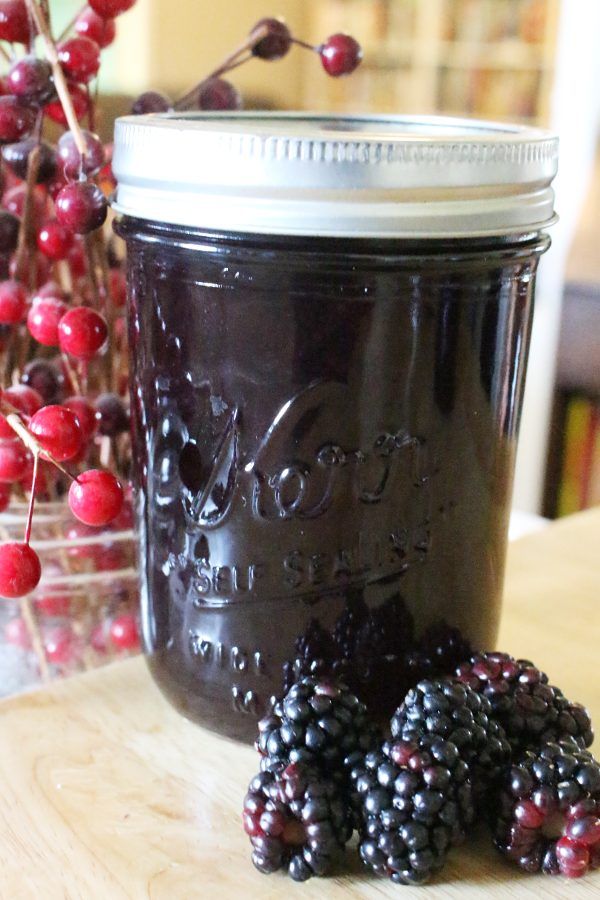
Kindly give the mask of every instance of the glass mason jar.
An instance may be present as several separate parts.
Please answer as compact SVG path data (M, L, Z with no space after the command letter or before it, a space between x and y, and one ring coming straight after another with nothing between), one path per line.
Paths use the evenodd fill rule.
M232 737L253 738L258 715L300 674L330 672L340 675L375 710L388 714L418 677L451 669L472 648L493 647L498 623L515 449L529 338L536 265L549 240L541 230L554 219L551 182L556 170L557 140L539 130L456 120L248 114L198 114L123 118L117 122L115 152L117 230L127 241L134 429L144 638L150 669L164 692L184 714Z

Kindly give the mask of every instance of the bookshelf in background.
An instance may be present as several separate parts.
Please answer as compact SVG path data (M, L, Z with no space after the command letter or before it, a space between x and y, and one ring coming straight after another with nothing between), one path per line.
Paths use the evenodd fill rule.
M564 516L600 504L600 397L587 395L578 391L560 391L556 393L550 452L544 513L549 518Z
M556 369L555 387L546 465L543 514L552 518L600 504L600 358L598 339L600 332L600 283L592 278L594 271L590 266L583 274L588 274L589 280L578 281L567 280L564 291ZM595 224L597 207L592 202L590 226L590 253L595 247ZM583 240L584 231L580 228L578 240ZM573 263L569 263L568 269L573 274ZM578 264L575 272L582 274ZM585 254L577 260L585 259Z
M549 99L553 81L559 0L390 0L309 0L309 37L316 42L322 35L342 30L350 31L360 39L365 51L363 64L351 79L325 82L306 66L304 82L304 106L313 109L419 113L439 113L525 121L546 124L549 116Z

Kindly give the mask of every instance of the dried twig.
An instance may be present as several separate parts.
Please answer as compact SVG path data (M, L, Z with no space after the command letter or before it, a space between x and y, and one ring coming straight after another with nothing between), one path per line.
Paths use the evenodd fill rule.
M51 34L48 22L36 0L25 0L36 26L38 32L42 40L46 57L52 68L54 83L66 117L69 128L73 134L76 145L82 157L86 154L87 148L83 132L79 124L68 89L67 82L60 63L56 46Z

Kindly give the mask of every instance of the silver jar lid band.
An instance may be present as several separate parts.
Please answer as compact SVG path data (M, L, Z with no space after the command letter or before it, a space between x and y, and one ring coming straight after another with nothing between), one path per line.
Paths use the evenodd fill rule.
M558 139L544 130L502 124L450 118L342 116L266 113L199 113L133 116L117 119L113 167L118 183L114 205L118 213L147 220L202 229L295 235L431 238L495 235L539 230L555 221L552 182L557 167Z

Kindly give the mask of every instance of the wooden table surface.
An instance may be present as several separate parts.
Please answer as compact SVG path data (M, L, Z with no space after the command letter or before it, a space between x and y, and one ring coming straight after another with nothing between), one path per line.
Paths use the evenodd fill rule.
M474 844L456 849L436 882L423 888L402 888L369 876L354 861L350 875L298 885L281 875L260 876L249 862L249 844L240 827L240 806L246 783L257 767L253 750L219 738L186 721L171 710L152 683L141 659L136 659L0 702L0 900L194 900L200 898L366 898L398 897L433 898L588 898L600 896L600 871L577 882L523 874L496 855L483 834ZM600 723L600 680L597 676L600 633L600 509L556 523L543 532L523 538L510 547L503 624L499 645L515 654L533 658L568 695L585 702Z

